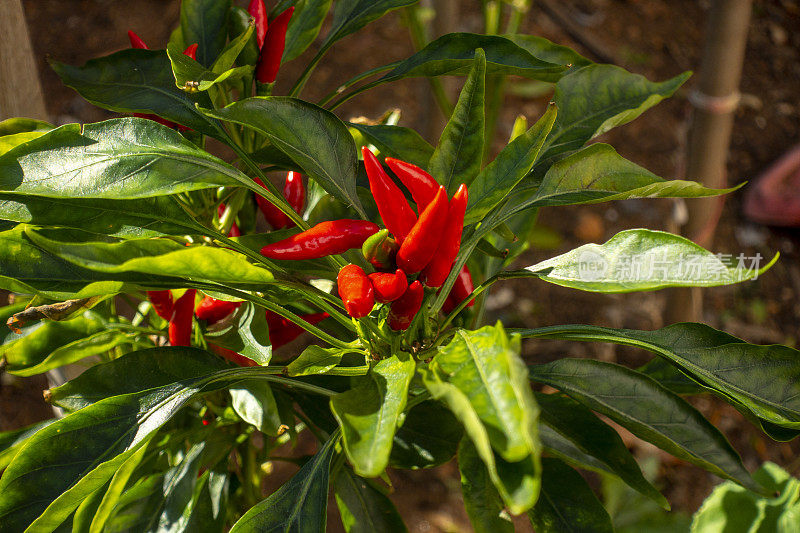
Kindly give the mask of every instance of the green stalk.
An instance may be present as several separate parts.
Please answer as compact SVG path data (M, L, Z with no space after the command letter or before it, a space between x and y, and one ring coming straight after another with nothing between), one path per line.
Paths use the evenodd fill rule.
M356 76L345 82L330 92L321 100L317 104L318 106L323 107L346 89L371 76L395 68L401 61L396 61L391 63L368 70Z

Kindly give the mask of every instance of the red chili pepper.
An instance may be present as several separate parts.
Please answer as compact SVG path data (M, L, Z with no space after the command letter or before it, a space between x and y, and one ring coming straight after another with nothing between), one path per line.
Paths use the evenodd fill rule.
M466 185L462 184L454 195L449 204L447 219L439 246L433 258L424 269L420 278L427 287L440 287L448 277L460 247L465 212L468 201L468 194Z
M131 45L132 48L137 49L150 49L147 45L136 33L129 29L128 34Z
M339 254L354 248L359 248L368 237L380 230L377 225L369 221L348 219L322 222L303 232L262 248L261 254L271 259L298 260L314 259L330 255Z
M184 50L183 55L185 55L189 57L194 60L196 60L196 52L198 47L198 43L195 43L190 45Z
M174 309L173 308L173 300L171 292L168 290L160 290L158 291L147 291L147 295L150 302L157 315L163 319L169 321L172 317Z
M417 218L399 187L393 182L383 169L380 163L370 150L365 145L362 149L365 167L369 181L371 191L381 217L386 227L401 244L409 233L416 222Z
M395 267L395 259L399 246L394 238L390 237L388 229L383 229L368 238L362 246L362 254L377 270L390 270Z
M256 362L232 350L210 343L208 343L209 350L238 365L243 367L258 366Z
M350 316L354 318L361 318L367 316L373 308L374 302L374 293L372 284L362 268L353 264L349 264L340 270L337 277L338 292L344 303L345 309Z
M435 198L425 209L401 246L397 254L397 263L406 273L411 274L421 271L431 260L435 254L442 236L448 213L448 202L445 188L441 186Z
M169 341L172 346L190 346L192 335L192 318L194 309L195 289L188 289L181 297L176 300L174 307L174 312L169 324L168 333Z
M302 176L300 173L289 171L286 176L283 191L284 197L295 212L301 215L305 203L306 191L302 180Z
M419 311L421 307L424 295L424 289L421 283L417 280L412 283L401 297L392 303L388 317L388 323L390 328L394 330L407 330L413 319Z
M232 224L228 234L229 237L237 237L241 236L241 230L235 222ZM218 217L222 217L225 211L226 206L223 202L218 207Z
M469 270L465 264L459 274L443 306L443 312L449 313L472 293L474 289L472 278ZM474 298L465 306L471 308L474 304Z
M276 313L266 310L266 317L269 330L269 335L273 350L287 344L306 331L301 327ZM303 320L311 325L315 325L329 317L328 313L319 313L300 315Z
M417 210L420 214L435 197L439 189L439 185L433 177L418 166L393 158L385 158L386 163L400 180L410 191L414 200L417 205Z
M268 224L274 229L282 229L289 226L292 222L290 218L263 196L256 194L256 200L260 210L263 214ZM263 181L256 177L252 179L259 185L266 188Z
M260 50L263 45L268 26L267 11L263 0L251 0L248 6L248 12L255 20L255 30L257 39L258 49Z
M397 269L395 273L384 273L378 272L369 274L368 277L373 286L376 301L380 303L385 303L394 301L401 297L406 291L408 287L408 283L406 275L401 269Z
M256 70L256 80L261 83L268 84L274 82L281 64L282 57L285 47L285 38L288 25L294 11L294 5L280 14L268 25Z
M195 310L195 316L200 320L204 320L209 324L215 323L225 318L239 308L242 302L234 302L216 299L207 295L200 303Z

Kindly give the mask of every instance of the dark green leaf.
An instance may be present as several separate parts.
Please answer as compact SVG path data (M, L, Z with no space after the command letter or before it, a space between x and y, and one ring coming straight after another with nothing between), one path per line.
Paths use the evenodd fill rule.
M249 65L222 70L218 72L204 67L196 61L185 55L177 45L169 44L167 52L171 62L176 84L182 90L188 92L207 91L212 87L227 80L235 80L251 74L254 68ZM231 60L235 60L238 50Z
M151 516L148 531L171 532L177 532L186 531L186 519L184 515L187 509L191 506L193 493L198 480L198 475L205 443L201 442L192 446L179 463L166 474L162 486L162 502L156 513Z
M104 57L91 60L81 67L76 67L57 62L51 62L52 67L66 85L74 89L83 97L94 104L113 111L125 113L153 113L203 133L225 139L225 135L219 124L205 116L195 106L211 107L211 103L206 93L189 94L177 88L166 52L137 49L127 49Z
M695 409L680 397L666 389L650 378L621 366L588 359L560 359L552 363L530 366L531 379L557 388L591 409L608 417L641 438L680 458L699 466L721 477L735 481L752 490L761 491L744 467L739 456L722 434Z
M710 391L691 379L675 365L664 359L656 356L647 363L636 370L650 377L666 388L677 394L685 395L690 394L702 394Z
M390 11L416 3L418 0L338 0L335 6L331 30L321 47L323 51L330 47L333 43L352 33L356 32L367 24L381 17Z
M465 75L472 67L475 50L479 48L483 49L486 55L486 75L500 74L517 75L540 80L557 81L567 69L563 64L549 62L550 58L536 57L522 47L505 37L467 33L451 33L440 37L415 54L406 59L383 77L381 81L393 81L408 77L416 76Z
M483 50L475 49L473 64L453 112L440 138L439 143L430 160L429 171L434 178L448 190L448 195L452 195L461 183L470 184L480 171L481 167L484 142L484 111L486 60Z
M592 62L580 55L572 49L565 46L558 45L542 37L526 34L510 34L503 36L512 41L535 57L548 62L560 65L571 65L571 70L563 73L564 75L571 71L584 66L592 64Z
M602 473L613 474L607 466L597 459L580 450L574 443L551 428L543 421L539 424L539 433L542 444L543 450L546 454L559 458L571 465L578 468Z
M461 488L465 506L471 523L476 533L493 533L514 532L514 527L508 516L504 514L504 504L497 490L492 483L489 472L471 441L467 437L463 438L458 450L458 463L461 479Z
M528 513L537 533L555 533L584 531L601 533L614 531L610 517L585 480L576 472L559 460L552 458L542 458L542 487L540 497L535 507Z
M256 362L261 366L268 364L272 356L272 349L269 334L269 330L264 309L246 301L235 312L232 319L208 332L206 336L210 342L236 352Z
M18 429L10 431L0 432L0 471L6 468L17 452L28 439L41 429L55 421L57 419L51 419L40 422Z
M331 410L341 426L344 449L357 475L365 477L378 477L384 470L388 463L394 437L402 413L405 408L409 384L414 374L415 360L407 355L403 356L399 355L384 359L375 365L367 375L357 379L353 388L330 398Z
M292 531L305 532L324 532L326 521L330 463L334 453L335 445L339 438L339 433L335 432L313 458L306 463L291 479L266 499L250 509L231 528L230 533L288 532Z
M194 43L198 44L196 55L199 62L206 67L210 67L224 47L227 37L227 19L231 4L231 0L182 0L181 5L180 27L184 48Z
M418 134L415 130L399 126L383 124L372 125L356 123L348 123L348 126L355 129L363 135L368 141L379 149L383 157L393 157L413 164L426 169L434 152L434 148Z
M364 214L355 190L357 163L355 145L345 125L332 113L310 103L287 97L259 97L241 100L223 109L205 111L208 115L248 127L266 136L272 143L300 166L304 172L317 181L333 196Z
M294 3L295 10L289 24L286 35L285 45L282 62L287 62L299 56L317 37L331 5L331 0L298 0Z
M398 428L395 434L390 457L390 465L395 468L411 469L432 468L445 463L452 459L456 453L463 434L462 426L450 410L439 402L429 400L416 405L407 412L402 426Z
M345 530L349 533L402 533L407 531L398 512L389 498L370 484L370 482L356 475L348 467L342 467L333 482L334 493Z
M536 394L536 399L541 411L540 415L543 422L569 440L583 452L599 460L631 487L655 501L665 509L669 509L669 505L665 498L645 479L638 465L618 434L609 426L603 422L586 407L564 395L556 394Z

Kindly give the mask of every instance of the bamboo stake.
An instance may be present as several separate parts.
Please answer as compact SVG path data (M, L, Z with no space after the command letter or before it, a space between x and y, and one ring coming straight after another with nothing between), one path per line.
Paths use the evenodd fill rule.
M18 116L47 120L47 115L36 65L22 6L21 0L3 0L2 14L0 14L0 120Z

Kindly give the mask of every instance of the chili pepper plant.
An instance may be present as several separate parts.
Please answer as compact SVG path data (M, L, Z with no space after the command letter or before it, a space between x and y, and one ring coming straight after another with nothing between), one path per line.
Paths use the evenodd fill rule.
M45 400L64 411L61 417L0 436L0 531L323 531L331 490L346 531L403 531L405 527L391 500L391 469L431 468L456 460L466 509L477 531L512 531L509 515L527 514L537 531L611 531L610 518L579 470L608 472L667 509L669 503L645 477L616 430L620 427L685 461L761 495L769 491L754 480L722 433L683 397L710 393L729 403L776 441L793 439L800 428L800 354L790 347L754 345L702 324L684 323L649 332L575 324L513 329L487 319L486 297L494 285L513 278L595 292L612 293L744 283L769 268L742 268L678 235L635 228L526 267L520 258L538 209L643 197L698 197L725 194L691 181L662 179L592 139L635 118L680 88L689 73L656 83L615 66L593 63L570 49L533 35L446 34L409 57L367 71L335 87L319 102L302 98L315 67L333 46L358 46L355 38L335 44L390 11L412 6L412 0L352 0L233 4L228 0L183 0L179 25L167 43L146 43L131 32L131 47L76 67L51 61L62 81L94 104L121 115L108 121L56 126L24 118L0 122L0 287L12 292L12 303L0 311L9 325L0 348L5 372L26 377L78 362L87 367L78 377L45 391ZM407 78L434 78L460 75L464 84L437 145L388 119L350 122L335 113L341 104L372 88ZM518 120L512 138L492 161L485 160L485 81L511 75L554 84L552 102L530 127ZM641 369L566 355L547 364L526 363L519 354L525 338L607 342L641 348L655 356ZM316 40L326 18L331 22L299 78L282 80L280 64L295 60ZM275 463L296 463L297 472L276 490L266 490Z

